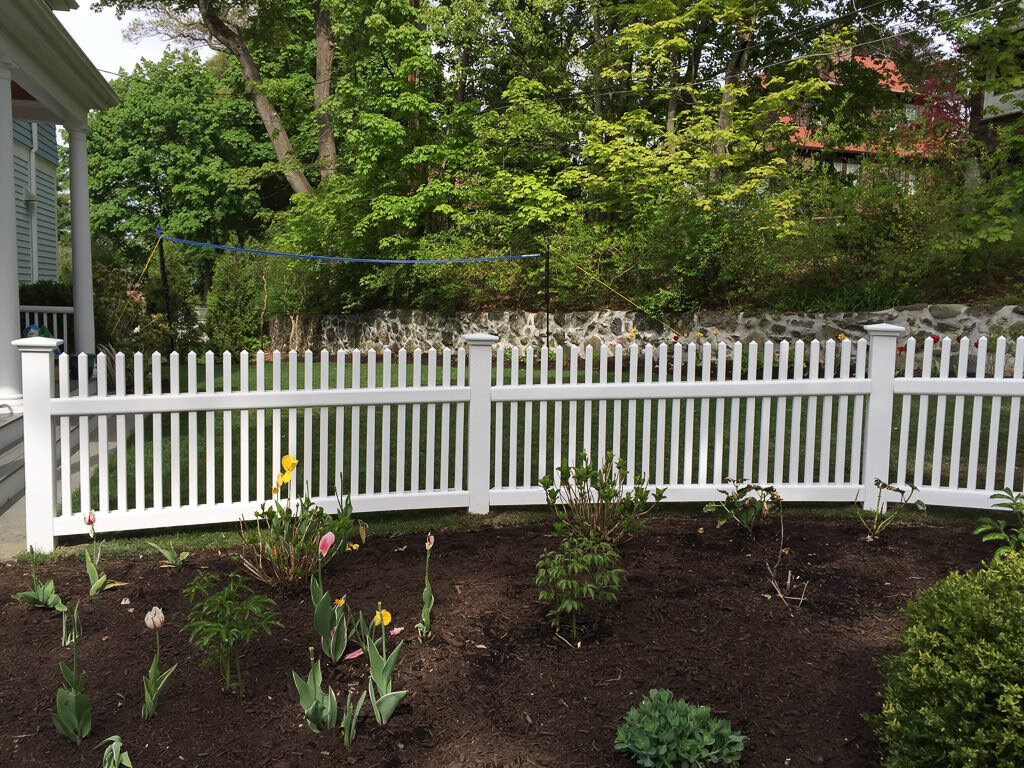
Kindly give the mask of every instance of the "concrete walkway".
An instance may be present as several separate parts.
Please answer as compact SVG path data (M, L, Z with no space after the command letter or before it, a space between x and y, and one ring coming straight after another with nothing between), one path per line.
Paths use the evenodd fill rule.
M25 519L25 500L23 495L11 503L7 509L0 513L0 561L12 559L26 550Z

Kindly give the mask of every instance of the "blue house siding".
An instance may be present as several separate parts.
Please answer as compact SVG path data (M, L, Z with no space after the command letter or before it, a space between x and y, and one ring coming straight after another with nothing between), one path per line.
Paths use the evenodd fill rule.
M56 201L57 191L56 179L51 168L37 168L36 179L36 223L38 258L38 280L56 281L58 276L57 248L57 205Z
M25 121L14 121L14 154L15 217L18 278L20 283L57 279L57 207L56 203L57 185L56 177L59 158L56 140L56 126L51 123L36 123L35 138L33 143L33 124ZM34 205L26 202L26 193L35 200ZM33 177L33 147L35 152Z

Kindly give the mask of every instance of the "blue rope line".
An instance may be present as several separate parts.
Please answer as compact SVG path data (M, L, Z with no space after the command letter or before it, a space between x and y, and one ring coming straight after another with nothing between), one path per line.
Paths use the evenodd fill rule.
M203 242L181 239L163 235L161 228L157 227L158 238L171 242L195 246L213 248L243 253L315 260L388 265L416 265L435 264L448 265L461 263L486 262L531 258L541 256L537 253L507 256L467 258L465 259L427 259L423 260L409 259L399 260L335 257L295 254L211 244Z

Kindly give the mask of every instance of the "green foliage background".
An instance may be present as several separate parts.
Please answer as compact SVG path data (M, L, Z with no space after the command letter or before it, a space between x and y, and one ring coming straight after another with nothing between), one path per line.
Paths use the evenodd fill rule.
M651 314L700 308L848 310L928 300L1020 299L1024 293L1020 116L982 129L978 97L985 90L1011 93L1024 84L1015 9L960 0L913 4L889 0L855 8L839 0L655 2L460 0L260 1L100 0L118 10L164 11L155 28L174 39L219 33L222 52L203 62L194 54L173 51L113 81L122 103L90 118L89 150L94 233L113 249L125 283L145 291L148 315L159 315L164 276L152 287L147 257L158 226L175 238L332 258L448 260L538 252L551 255L551 303L556 310L627 307L624 295ZM290 260L167 244L182 281L208 308L217 347L259 344L266 318L390 307L440 310L542 308L546 276L540 259L469 266L397 266ZM910 90L880 85L878 72L854 56L893 59ZM835 172L832 161L859 161L856 177ZM279 125L271 127L257 97L265 97ZM194 329L178 330L170 343L186 345ZM798 122L808 127L802 143L791 140Z

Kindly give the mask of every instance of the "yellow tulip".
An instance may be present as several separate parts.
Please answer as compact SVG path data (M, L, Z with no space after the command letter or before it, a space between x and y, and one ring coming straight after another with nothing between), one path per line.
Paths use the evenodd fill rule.
M294 456L286 455L281 460L282 467L288 475L290 480L290 473L297 467L298 461Z
M392 618L390 612L386 610L380 610L375 613L374 620L374 626L379 626L383 622L383 626L388 626L391 622Z

